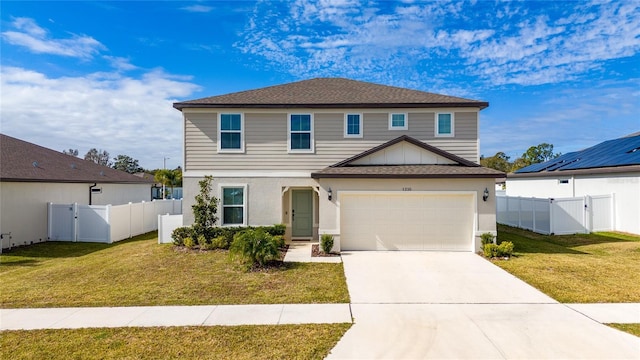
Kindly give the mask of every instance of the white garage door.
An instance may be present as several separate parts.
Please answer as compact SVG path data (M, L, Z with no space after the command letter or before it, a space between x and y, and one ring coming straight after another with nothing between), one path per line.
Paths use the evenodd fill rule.
M434 250L457 251L473 251L474 217L473 195L469 194L397 192L347 193L340 195L341 246L342 250Z

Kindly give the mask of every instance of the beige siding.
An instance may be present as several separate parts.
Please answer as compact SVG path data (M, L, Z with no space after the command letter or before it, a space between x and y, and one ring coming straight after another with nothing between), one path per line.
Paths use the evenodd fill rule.
M287 152L287 112L244 112L245 136L245 153L217 153L217 113L189 112L185 113L185 171L209 170L308 170L315 171L350 157L402 135L408 135L471 161L478 161L477 130L477 112L455 112L455 138L435 137L435 111L408 112L409 129L402 131L388 129L388 112L370 112L354 110L348 112L363 113L363 138L344 138L344 112L312 112L314 119L314 131L315 153L291 154Z

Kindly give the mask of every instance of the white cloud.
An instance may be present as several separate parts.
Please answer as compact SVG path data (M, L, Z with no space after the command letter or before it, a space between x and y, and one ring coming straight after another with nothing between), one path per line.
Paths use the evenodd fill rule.
M0 86L4 90L0 102L2 110L2 133L54 149L78 148L82 154L92 147L105 149L114 157L119 154L126 154L138 159L143 167L160 168L162 156L170 156L176 167L181 161L182 143L181 114L171 106L176 98L186 98L200 88L191 82L191 77L171 75L159 69L147 72L138 78L124 76L117 72L92 73L87 76L54 78L33 70L14 67L1 67Z
M524 4L508 2L488 6L485 1L475 4L451 1L400 3L347 0L298 0L291 4L286 3L276 6L271 2L258 2L242 39L234 45L245 53L266 59L275 68L284 68L297 77L330 76L348 76L373 80L387 79L389 83L397 85L409 78L419 78L423 83L436 81L452 75L440 68L450 62L458 73L463 73L485 87L510 84L535 85L568 81L600 69L605 61L631 56L640 52L640 2L580 3L561 3L553 7L544 5L529 7ZM382 69L385 74L373 73Z
M188 12L205 13L211 12L213 9L213 7L202 5L190 5L192 6L181 7L180 9Z
M102 50L106 50L105 46L90 36L71 34L71 38L61 39L51 38L46 30L39 26L33 19L27 18L15 18L11 24L12 30L2 32L2 36L5 41L10 44L24 47L35 53L49 54L87 59L91 58Z

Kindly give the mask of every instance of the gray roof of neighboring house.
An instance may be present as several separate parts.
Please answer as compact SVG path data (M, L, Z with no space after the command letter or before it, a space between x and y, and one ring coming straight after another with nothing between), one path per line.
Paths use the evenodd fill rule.
M482 109L489 106L487 102L468 99L432 93L341 78L317 78L313 79L222 95L193 100L174 103L175 109L208 107L215 108L243 107L278 108L416 108L449 107L473 107Z
M127 183L154 184L153 177L149 175L142 177L104 166L69 155L2 134L0 134L0 180L16 182L54 182L77 183Z
M635 133L621 138L605 141L589 148L574 152L567 153L557 158L542 163L534 164L518 170L513 174L509 174L509 178L539 176L556 176L561 175L617 173L628 172L636 172L640 170L640 133Z
M408 136L404 135L397 138L316 172L311 174L311 178L430 178L504 178L505 174L497 170L484 167L472 162ZM408 142L421 148L444 157L457 163L456 165L405 164L401 165L352 165L354 161L403 141Z

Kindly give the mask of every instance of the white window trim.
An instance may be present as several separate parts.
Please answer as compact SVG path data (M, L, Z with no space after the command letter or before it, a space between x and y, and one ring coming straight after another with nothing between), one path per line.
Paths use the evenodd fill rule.
M218 113L217 140L217 149L218 153L245 153L245 132L244 117L244 113L223 112L225 113ZM222 131L221 126L221 119L222 115L227 115L225 114L230 114L234 115L238 114L240 115L241 127L240 131L241 137L241 144L240 149L223 149L221 146L221 135ZM237 132L235 131L231 131L225 130L225 132Z
M346 113L344 117L344 138L362 138L363 136L363 114L359 113ZM348 134L348 117L351 115L357 115L359 118L359 133L357 134Z
M454 137L455 135L455 116L453 112L440 112L435 114L435 131L434 136L437 137ZM447 114L451 115L451 133L449 134L440 134L439 131L439 115L441 114Z
M408 130L408 121L409 121L408 117L408 113L400 113L396 112L394 113L389 113L388 122L388 129L391 130ZM397 114L403 115L405 120L404 122L404 126L400 127L401 126L393 126L393 115L399 115Z
M288 153L315 153L314 128L314 118L313 114L309 113L289 113L287 116L287 145ZM291 115L310 115L310 149L291 149Z
M220 204L221 215L220 218L220 226L225 227L243 226L247 226L248 223L247 212L248 187L247 184L239 184L226 183L218 185L218 197ZM224 196L223 190L226 188L239 188L243 188L243 224L225 224L224 221Z

